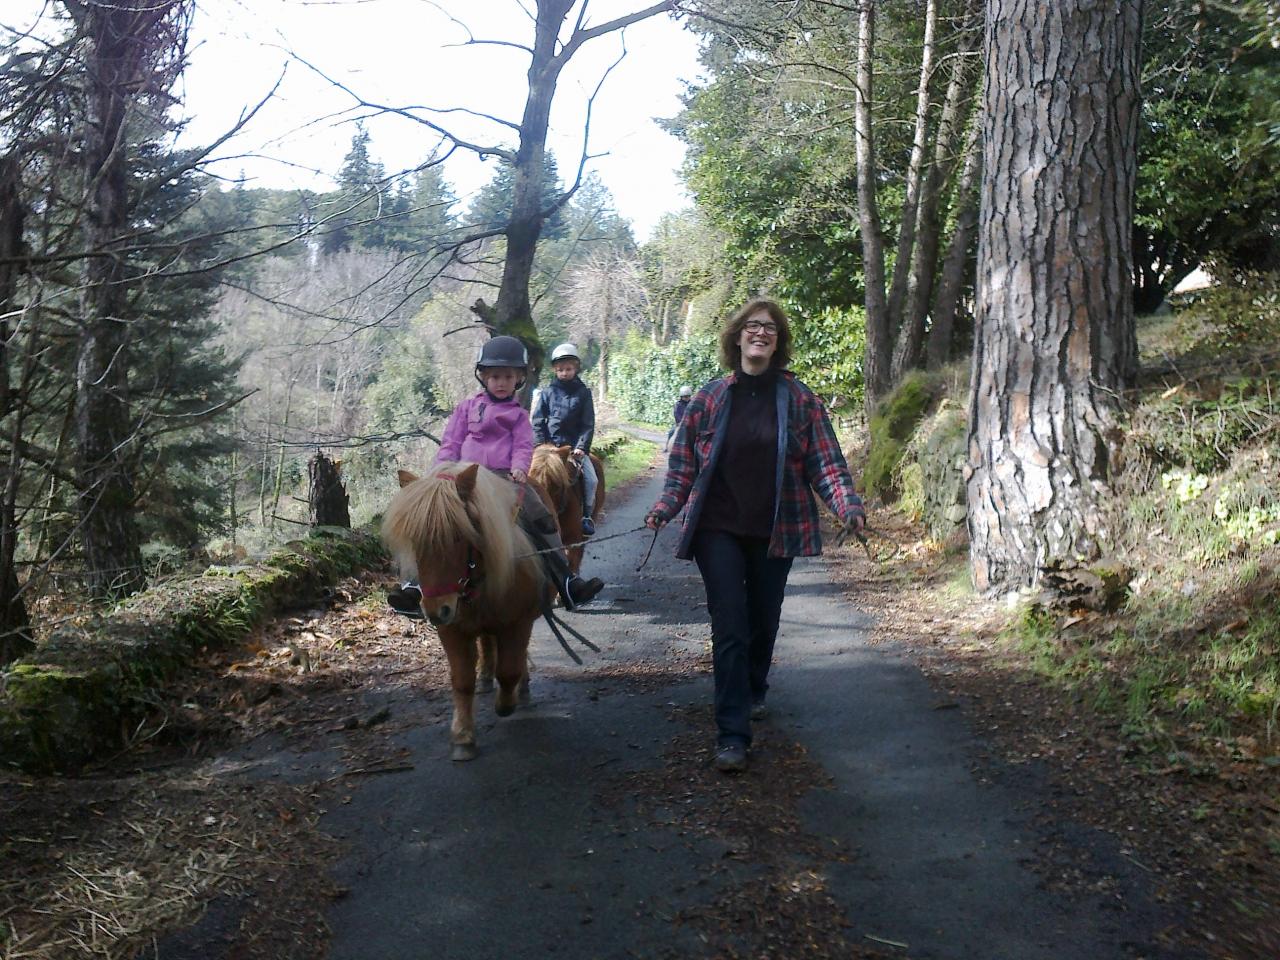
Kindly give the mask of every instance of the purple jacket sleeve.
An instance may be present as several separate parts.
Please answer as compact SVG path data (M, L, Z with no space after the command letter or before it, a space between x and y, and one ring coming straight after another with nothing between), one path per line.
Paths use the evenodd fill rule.
M513 427L512 440L511 469L528 472L531 462L534 445L534 431L529 417L527 413L517 419Z
M458 404L447 422L436 458L436 462L455 462L460 460L461 447L466 435L470 404L469 398Z

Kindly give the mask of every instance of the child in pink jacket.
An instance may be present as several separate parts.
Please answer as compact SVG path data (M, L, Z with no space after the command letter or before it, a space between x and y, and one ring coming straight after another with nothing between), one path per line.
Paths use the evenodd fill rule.
M527 352L520 339L500 335L489 340L481 349L474 374L484 389L458 404L445 427L436 460L475 462L520 484L526 483L534 445L534 435L528 412L515 399L527 375ZM568 567L557 522L538 495L527 491L521 498L520 522L541 553L542 560L568 611L592 599L604 585L598 577L585 580L573 574ZM420 616L421 591L412 579L387 597L394 610L412 616Z

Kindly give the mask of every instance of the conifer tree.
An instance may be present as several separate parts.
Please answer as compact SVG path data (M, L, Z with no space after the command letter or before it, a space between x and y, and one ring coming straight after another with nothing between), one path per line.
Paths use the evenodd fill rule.
M321 234L321 250L328 254L345 251L354 246L379 247L386 245L392 217L391 204L394 196L388 189L384 165L373 160L369 152L370 136L364 126L359 126L336 178L338 190L326 199L326 225Z

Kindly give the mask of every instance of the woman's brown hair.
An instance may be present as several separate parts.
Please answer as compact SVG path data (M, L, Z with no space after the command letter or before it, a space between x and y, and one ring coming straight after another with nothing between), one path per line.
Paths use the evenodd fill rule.
M748 318L760 310L766 311L777 327L777 345L770 364L771 369L784 369L791 360L789 322L781 307L774 301L763 298L753 298L746 303L730 318L720 336L720 353L722 363L731 371L736 372L741 369L741 350L738 341Z

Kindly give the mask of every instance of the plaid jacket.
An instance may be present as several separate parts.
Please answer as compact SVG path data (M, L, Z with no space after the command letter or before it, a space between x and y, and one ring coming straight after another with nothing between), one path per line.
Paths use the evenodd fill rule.
M813 556L821 553L818 512L812 488L843 523L855 515L866 516L860 499L854 492L852 479L825 410L819 398L789 371L780 371L776 389L778 436L776 495L769 555L777 557ZM710 485L723 444L731 405L731 391L735 373L705 385L691 400L672 443L664 490L651 512L668 522L687 504L683 530L676 556L685 559L692 557L691 545L703 504L702 499Z

